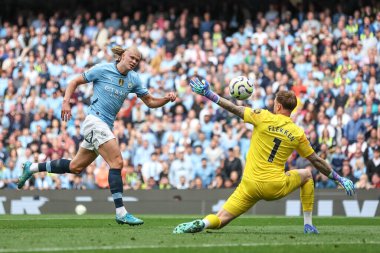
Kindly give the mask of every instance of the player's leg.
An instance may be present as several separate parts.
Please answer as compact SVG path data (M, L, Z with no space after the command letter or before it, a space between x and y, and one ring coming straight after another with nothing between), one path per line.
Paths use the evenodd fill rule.
M64 159L60 159L41 163L31 163L29 160L22 165L23 173L19 179L18 184L18 188L21 189L24 185L27 180L35 173L40 172L46 172L58 174L70 173L77 174L81 173L83 169L87 167L90 164L96 159L97 155L93 150L85 149L87 148L80 147L78 152L73 160Z
M304 219L304 232L310 234L317 234L319 233L317 229L313 226L312 220L312 216L314 201L314 182L312 177L311 168L308 168L304 169L298 170L298 172L301 178L301 184L300 197L302 204Z
M225 226L234 219L244 213L252 207L259 199L256 195L257 191L256 192L257 187L255 185L252 181L248 181L243 179L242 181L234 192L229 198L226 202L221 210L216 214L210 214L205 217L201 220L195 220L191 222L183 223L177 226L173 231L173 233L194 233L203 231L205 229L219 229Z
M312 221L312 214L314 202L314 184L312 176L310 169L302 169L298 170L292 170L287 173L287 189L285 190L284 197L295 190L300 187L301 189L300 193L300 197L302 205L304 218L304 232L309 234L317 234L318 230L313 226Z
M204 222L205 226L204 228L211 229L219 229L224 227L225 226L234 219L240 215L241 214L237 215L233 214L223 208L220 210L219 210L217 214L210 214L205 217L202 221Z
M113 198L116 210L116 221L120 224L139 225L143 224L143 220L139 219L128 213L126 209L123 204L122 193L123 195L123 184L121 174L121 170L123 166L123 162L119 146L115 138L113 138L99 146L98 151L99 153L108 164L110 167L108 179L109 184L111 193Z

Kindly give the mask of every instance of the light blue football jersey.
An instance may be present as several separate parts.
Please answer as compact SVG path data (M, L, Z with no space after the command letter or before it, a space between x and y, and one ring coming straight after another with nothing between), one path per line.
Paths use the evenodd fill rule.
M148 94L148 89L143 85L139 76L134 70L129 71L127 75L122 75L116 67L116 63L102 63L94 66L82 74L84 78L87 82L93 82L93 87L94 91L91 100L91 105L88 111L88 113L97 117L104 121L112 130L117 113L119 112L124 101L127 97L129 93L135 93L139 98Z

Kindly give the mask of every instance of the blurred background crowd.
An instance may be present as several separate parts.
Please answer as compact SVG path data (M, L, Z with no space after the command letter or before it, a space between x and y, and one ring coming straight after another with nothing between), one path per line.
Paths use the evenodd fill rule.
M162 108L149 109L131 93L115 121L114 132L119 141L124 163L123 171L124 189L172 189L229 188L237 186L243 172L253 128L202 97L192 93L188 85L190 77L198 76L209 80L218 94L230 99L228 85L230 79L239 75L246 75L255 84L255 90L250 100L233 102L251 107L272 110L274 96L278 90L293 90L300 100L291 118L304 129L314 150L329 162L338 173L353 180L358 188L380 188L380 2L348 1L331 8L315 3L301 4L296 1L283 1L281 5L274 2L254 12L247 6L228 1L212 4L185 5L168 3L156 4L120 1L118 8L80 8L69 10L61 9L51 12L20 10L11 16L2 15L0 22L0 188L16 188L17 179L21 173L21 166L24 161L42 162L61 158L72 159L83 139L80 127L85 117L92 92L92 84L80 85L71 101L73 118L68 124L60 120L62 98L70 80L97 63L115 61L110 48L116 45L127 47L136 44L144 57L137 70L152 95L161 96L168 91L177 91L178 99ZM87 189L108 188L108 165L99 158L80 175L58 175L39 173L26 185L25 189ZM336 188L335 183L315 171L306 160L294 153L287 162L286 170L308 168L312 169L316 188Z

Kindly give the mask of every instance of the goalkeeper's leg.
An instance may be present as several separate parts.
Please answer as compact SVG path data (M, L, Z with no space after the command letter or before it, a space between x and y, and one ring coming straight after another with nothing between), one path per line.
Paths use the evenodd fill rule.
M202 219L195 220L193 221L180 224L173 230L173 233L177 234L188 233L195 233L203 231L205 229L219 229L226 225L235 218L236 218L236 216L223 209L216 214L210 214L205 217Z
M219 229L225 226L230 222L237 217L223 208L215 215L216 214L210 214L203 218L202 221L204 224L204 229Z
M243 178L242 182L226 202L221 210L216 214L210 214L202 219L195 220L191 222L183 223L177 226L173 231L173 233L195 233L200 232L207 228L208 229L219 229L225 226L231 221L237 217L244 213L252 207L259 199L254 196L247 195L246 186Z
M304 217L304 233L311 234L317 234L319 233L317 229L313 226L312 221L312 215L314 200L314 183L311 172L311 169L305 168L307 169L298 170L299 173L301 178L301 186L300 197L302 204L303 211Z

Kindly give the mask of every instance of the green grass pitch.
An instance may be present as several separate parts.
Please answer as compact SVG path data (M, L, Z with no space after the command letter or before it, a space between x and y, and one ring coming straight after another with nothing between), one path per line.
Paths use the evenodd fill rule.
M191 220L197 216L172 215L168 216L137 216L144 219L145 223L143 226L134 227L116 224L112 215L85 215L81 216L67 215L48 215L32 216L28 215L16 216L5 215L0 217L0 253L11 252L131 252L135 253L146 252L179 252L183 253L208 252L268 252L301 253L320 252L349 253L380 252L380 218L348 218L344 217L324 218L314 218L313 222L320 231L320 235L303 235L303 218L278 217L244 216L234 221L228 226L220 230L210 230L196 234L184 234L178 235L172 234L172 230L177 224Z

